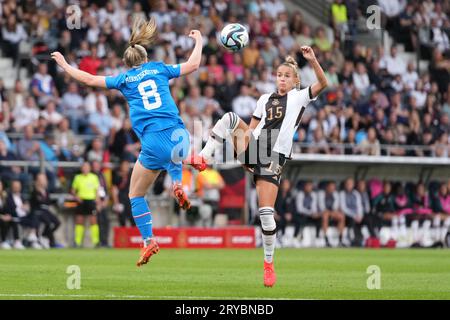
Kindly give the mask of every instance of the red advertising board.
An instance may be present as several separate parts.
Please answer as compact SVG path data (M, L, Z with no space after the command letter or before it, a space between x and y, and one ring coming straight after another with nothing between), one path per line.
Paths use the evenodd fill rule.
M154 228L153 232L158 243L163 248L255 248L255 233L253 227L208 228L187 228ZM134 227L116 227L114 230L114 248L136 248L140 247L142 240L138 229Z

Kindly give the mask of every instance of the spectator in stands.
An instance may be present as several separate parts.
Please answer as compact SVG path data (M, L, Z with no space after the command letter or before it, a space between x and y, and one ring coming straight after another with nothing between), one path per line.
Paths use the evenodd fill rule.
M282 240L283 245L287 246L290 245L290 241L285 235L285 231L287 224L292 223L294 218L298 219L298 215L295 214L295 198L293 193L291 189L291 182L287 179L283 179L281 182L276 201L275 206L276 217L277 223L281 232Z
M377 138L376 130L372 127L370 127L367 132L367 137L361 142L360 147L361 153L365 155L370 155L379 156L381 153L379 140Z
M128 197L129 189L129 184L131 177L130 163L126 160L122 160L117 171L113 171L113 176L111 194L112 201L113 205L112 209L118 216L120 226L127 226L127 220L132 227L135 223L131 213L131 205Z
M326 140L323 134L323 131L320 125L314 130L313 139L311 145L312 146L308 148L308 153L310 153L329 154L330 152L327 141Z
M335 0L331 5L331 13L332 25L339 37L339 32L346 32L348 29L347 5L341 0Z
M251 41L250 39L250 45L244 48L243 51L243 64L245 68L249 68L250 69L254 67L260 55L259 49L258 48L258 44L256 40L252 39ZM205 48L204 51L202 52L205 52Z
M360 152L360 150L358 146L356 146L356 133L354 129L349 129L347 135L346 139L344 141L345 145L346 144L345 148L344 153L348 155L357 154L361 153Z
M116 133L123 127L123 124L126 116L124 112L123 111L122 106L118 103L117 103L113 105L111 112L111 118L112 124L110 138L109 140L112 142Z
M46 63L43 62L38 65L38 70L33 76L31 82L31 88L33 96L37 99L38 105L43 107L47 104L49 100L54 99L58 97L58 92L55 86L54 80L53 80L52 76L48 74L48 69Z
M403 75L406 71L406 64L403 58L402 58L398 55L398 51L397 46L393 45L390 50L390 56L386 57L386 68L388 72L391 76L399 75Z
M370 83L368 74L366 68L363 63L359 63L356 65L356 69L352 76L353 78L353 83L357 90L359 90L363 96L367 95L370 87Z
M14 248L19 249L23 249L23 245L20 239L19 232L19 226L25 228L24 237L26 244L35 249L41 249L41 246L38 241L37 231L39 226L39 221L36 215L30 212L30 208L29 203L26 202L22 196L21 192L22 190L20 181L15 180L11 182L11 190L7 197L4 212L11 217L13 236L15 241Z
M393 219L394 221L396 216L395 211L395 203L394 197L392 194L392 187L390 182L384 180L383 185L383 192L381 193L373 199L372 212L371 218L368 224L369 230L371 234L376 234L379 238L379 231L384 224L388 224L393 225Z
M435 195L433 195L433 225L436 233L435 238L437 242L442 242L450 228L450 193L448 188L450 183L441 182L439 186L439 189Z
M388 147L384 147L381 151L381 155L394 156L401 156L405 155L405 150L399 146L398 142L394 139L394 132L392 128L388 128L387 130L386 128L383 138L383 144L388 145L390 146Z
M200 113L204 112L204 111L206 104L206 99L202 96L201 95L200 88L196 86L192 86L189 91L189 95L185 98L185 102L188 107L194 108Z
M222 177L218 171L210 167L209 167L198 174L197 182L201 185L202 193L198 195L201 197L203 203L200 209L199 207L200 214L203 218L204 222L204 226L212 226L212 222L214 218L218 211L220 198L220 190L225 187L225 183Z
M99 229L96 216L97 210L97 202L99 199L99 193L100 183L97 175L91 172L91 166L89 162L84 162L81 167L81 172L74 177L72 184L71 192L78 204L77 212L75 218L75 247L81 247L83 245L85 218L89 216L91 239L93 246L97 246L100 240Z
M301 28L301 33L297 35L296 40L297 44L311 46L313 43L313 39L311 35L311 27L307 24L303 24Z
M4 188L3 180L0 180L0 242L1 240L0 247L2 249L11 249L11 244L7 241L8 239L9 232L12 226L11 227L11 222L12 216L6 213L4 210L6 203L7 194Z
M450 153L450 147L449 143L448 134L445 132L443 132L436 141L433 146L433 156L439 158L448 158Z
M30 203L31 209L32 214L38 218L39 222L43 224L44 228L41 235L40 240L41 245L45 248L52 248L56 246L55 238L54 233L58 228L60 226L60 222L56 215L52 212L51 208L52 202L49 195L48 188L48 183L46 175L44 173L40 173L36 175L35 185L31 195Z
M279 0L267 0L263 2L262 6L262 10L267 13L270 17L275 18L279 15L278 14L283 12L286 10L285 6L283 2Z
M399 28L394 29L394 35L397 37L398 41L405 44L405 51L414 51L417 47L417 33L414 27L414 7L412 3L408 3L403 11L399 15Z
M273 44L273 42L271 38L266 38L264 41L263 47L261 48L260 53L261 58L263 59L266 67L270 67L272 66L274 61L278 56L278 52L277 48Z
M113 142L110 148L111 152L121 160L127 160L131 162L135 162L139 154L140 150L140 144L139 140L134 132L131 127L131 123L129 118L126 118L123 123L123 127L115 134Z
M39 142L34 139L34 130L31 125L27 125L24 129L24 137L17 142L17 154L21 160L33 161L37 161L40 159L41 151Z
M69 119L70 123L70 127L75 133L79 133L81 125L85 125L86 122L85 118L84 105L84 101L82 97L79 93L78 83L74 82L70 82L68 86L68 90L63 94L61 103L62 107L62 111L65 116Z
M89 92L88 94L84 100L85 114L89 115L93 113L98 113L100 109L103 115L109 112L109 110L108 102L107 98L102 90L98 88L88 88Z
M412 199L413 210L415 214L420 215L431 215L432 213L431 203L430 200L431 200L423 182L419 182L415 187L415 190Z
M51 100L47 102L47 104L45 110L41 112L41 116L48 121L48 124L53 127L57 127L63 118L63 117L60 113L56 111L56 105L54 101Z
M343 234L345 226L345 218L344 214L340 210L339 195L336 189L336 183L333 181L331 181L326 184L325 190L320 190L318 193L318 206L320 213L322 217L322 228L324 233L325 241L327 247L331 247L328 237L327 233L330 220L336 222L338 230L339 236L339 242L338 246L345 247L343 240Z
M318 200L317 194L314 190L314 187L312 181L306 181L302 191L299 191L296 197L296 212L299 216L293 219L295 228L294 233L294 241L295 241L294 245L298 246L297 238L300 231L307 225L311 224L315 227L316 231L316 238L318 238L321 227L321 217L318 206Z
M101 104L97 102L96 107L96 112L90 113L89 118L89 126L90 130L93 134L98 135L104 137L108 137L110 133L112 126L112 119L110 113L108 109L104 110Z
M91 74L96 75L98 71L98 70L102 64L102 60L98 58L97 53L97 46L95 45L91 45L90 50L90 55L83 57L80 62L79 67L80 70L87 72ZM121 53L124 51L120 51Z
M371 201L369 193L367 189L367 184L365 180L358 180L356 184L356 189L360 195L361 199L364 217L363 219L363 223L367 225L368 221L367 217L371 212Z
M24 187L24 192L28 191L28 186L31 179L27 173L23 172L22 168L16 165L0 165L0 175L1 181L6 181L19 180ZM4 141L0 139L0 161L14 161L18 160L17 156L11 151L7 149L6 145Z
M331 50L331 44L325 32L325 29L321 26L316 29L316 34L314 38L314 45L315 45L323 52Z
M105 145L103 137L97 137L92 140L90 149L87 153L86 158L88 162L97 161L103 163L106 156L106 152L104 146Z
M84 152L84 145L69 127L69 121L67 118L63 118L54 132L54 140L57 154L59 159L63 161L75 161L79 160L81 156Z
M23 128L29 125L35 126L39 117L39 111L35 104L35 100L32 96L28 96L25 100L25 106L21 106L17 105L13 111L14 125L14 129L18 132L22 132Z
M10 14L7 18L4 26L2 29L2 50L5 56L13 59L13 64L16 65L18 61L19 55L19 46L21 41L26 40L28 36L22 24L17 22L17 18L15 14Z
M102 170L102 166L101 162L95 160L91 162L92 173L98 177L99 183L99 187L97 193L96 212L96 216L99 229L99 247L109 247L109 242L108 244L110 226L108 205L109 201L108 192L107 193L108 186L106 181L105 176Z
M345 217L345 223L348 229L352 229L354 234L352 238L349 234L349 236L352 246L358 246L358 247L362 245L362 237L361 228L364 216L364 213L362 205L362 201L360 193L354 188L354 179L350 178L347 178L344 183L344 188L340 192L340 210L344 213Z
M238 96L233 99L232 106L233 112L235 112L241 119L247 123L249 123L254 111L256 104L256 99L250 95L250 91L247 85L242 85L239 96Z

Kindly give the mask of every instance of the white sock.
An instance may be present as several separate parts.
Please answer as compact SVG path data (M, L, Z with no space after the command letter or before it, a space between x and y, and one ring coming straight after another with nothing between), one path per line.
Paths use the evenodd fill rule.
M200 153L205 159L209 163L213 162L213 155L215 150L219 148L223 145L223 140L225 140L228 132L233 132L237 127L239 123L240 119L234 112L228 112L222 116L222 118L217 121L212 130L212 133L208 139L206 144Z
M423 241L429 237L430 231L431 222L430 220L426 220L423 222L422 229L422 239Z
M419 226L419 221L416 220L411 223L412 235L413 239L413 243L418 242L419 238L418 232Z
M271 263L273 262L273 258L275 246L276 236L276 224L274 218L274 208L270 207L260 207L259 210L260 217L262 230L262 236L264 252L265 260L266 262Z
M395 216L392 219L392 234L392 238L396 240L398 237L398 229L399 221L399 217Z
M444 221L443 226L441 229L440 240L443 241L445 240L445 237L448 231L449 231L450 225L450 218L446 218Z
M436 242L441 240L440 237L440 233L441 226L440 228L441 222L440 218L439 216L435 216L433 220L433 230L432 234L433 240L434 241Z
M400 228L399 233L400 231L400 236L404 239L408 238L407 237L406 219L407 218L403 215L401 215L399 220L400 224Z

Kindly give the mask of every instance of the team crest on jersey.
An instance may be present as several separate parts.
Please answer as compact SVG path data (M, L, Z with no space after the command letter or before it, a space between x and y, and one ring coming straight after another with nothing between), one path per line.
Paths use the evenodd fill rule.
M279 100L278 99L274 99L272 102L272 105L276 106L280 104Z

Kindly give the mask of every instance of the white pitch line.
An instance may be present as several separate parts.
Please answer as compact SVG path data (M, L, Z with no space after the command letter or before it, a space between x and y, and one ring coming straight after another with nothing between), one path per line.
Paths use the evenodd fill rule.
M184 300L182 299L191 300L189 299L198 300L263 300L313 300L311 299L280 298L258 297L238 297L204 296L157 296L135 295L110 295L70 294L1 294L0 292L0 297L14 297L43 298L47 297L54 298L58 297L69 298L101 298L124 299L170 299L174 300L179 299Z

